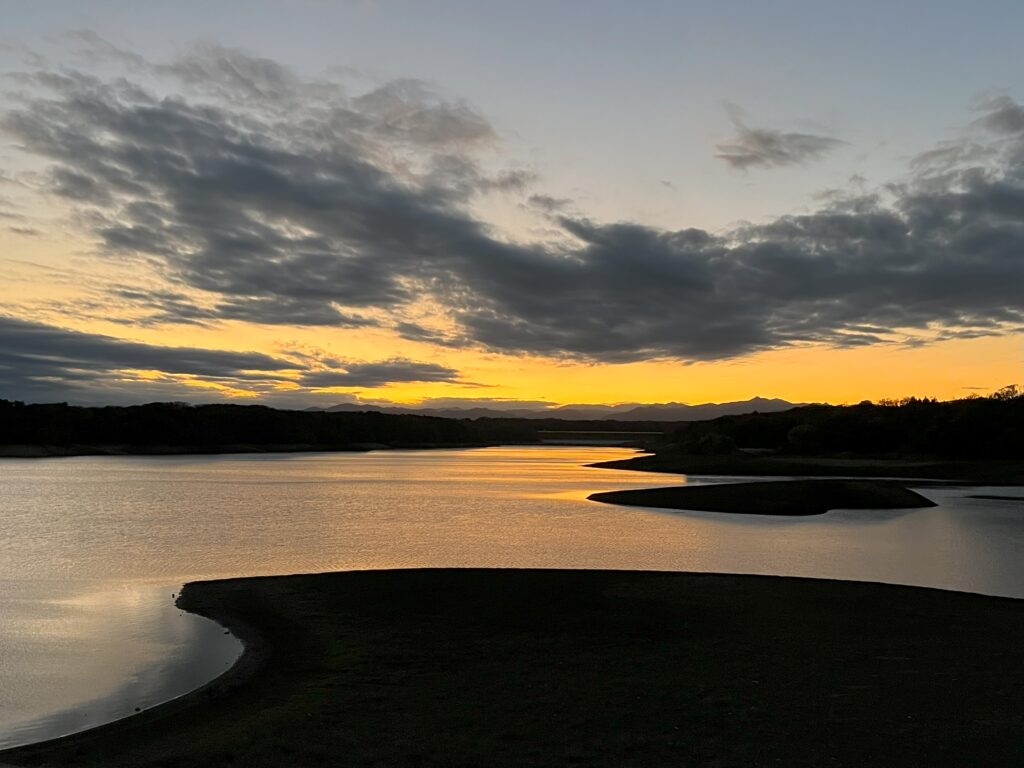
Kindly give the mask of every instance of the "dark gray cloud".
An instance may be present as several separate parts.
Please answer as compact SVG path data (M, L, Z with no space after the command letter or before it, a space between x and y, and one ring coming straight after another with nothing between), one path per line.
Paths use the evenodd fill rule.
M473 345L473 339L463 334L457 333L450 333L427 327L412 321L399 321L394 324L392 330L401 337L409 340L454 348L465 348Z
M359 387L372 388L399 382L457 382L459 374L457 370L436 364L419 362L403 359L393 359L374 363L356 363L344 365L345 371L325 370L306 373L298 380L301 385L311 388L340 387Z
M921 337L951 338L1017 331L1024 319L1024 132L1017 130L1015 101L994 102L979 120L978 152L957 141L941 162L921 160L904 180L875 194L832 195L817 211L714 234L700 229L664 230L629 222L598 223L548 207L561 236L544 243L509 242L472 214L471 201L497 187L516 188L515 176L488 176L468 148L491 140L462 106L434 100L424 117L422 91L402 84L364 101L344 95L339 87L309 82L260 60L243 63L233 51L227 73L215 48L159 70L178 89L159 96L124 78L107 80L76 72L39 72L22 78L23 102L3 117L3 126L25 152L49 161L53 192L72 199L108 254L139 254L159 265L167 281L210 298L200 311L173 293L147 297L158 320L203 321L233 318L272 323L346 325L378 317L405 337L442 344L607 361L650 359L713 360L799 343L850 346L907 341L908 329ZM771 164L806 159L835 145L779 135L747 142ZM413 310L423 299L440 308L443 334L418 323ZM446 108L459 128L431 113ZM412 102L390 119L396 98Z
M982 126L992 131L1013 136L1024 133L1024 108L1007 96L1001 96L989 100L982 104L981 108L986 114L978 121Z
M260 353L151 345L98 334L84 333L0 315L0 398L34 401L57 400L83 403L104 402L136 402L155 399L174 399L208 401L230 396L213 390L189 385L187 381L226 385L264 399L300 398L325 387L373 388L400 382L458 382L458 371L441 365L400 359L371 362L333 360L299 355L273 356ZM281 391L282 385L299 388L289 393ZM140 376L137 371L156 372Z
M122 287L112 286L106 294L113 299L123 299L130 310L148 312L144 316L110 317L114 321L141 325L186 324L204 325L223 320L234 320L271 325L306 326L332 326L342 328L369 327L379 325L374 319L341 312L331 304L306 302L284 296L244 297L227 299L208 306L198 304L194 298L179 292L126 286Z
M28 400L82 398L89 400L99 391L120 390L128 380L135 379L139 389L167 388L168 380L143 381L124 372L134 370L150 370L206 379L229 380L253 379L268 380L281 378L281 373L296 367L294 363L260 353L223 351L196 348L155 346L102 335L77 332L0 315L0 397Z
M157 346L96 334L83 333L9 317L0 316L0 349L8 362L15 358L60 366L69 370L102 371L121 369L153 369L169 373L220 376L232 376L248 371L277 372L295 368L294 363L261 353L211 350L198 348Z
M795 132L784 132L772 129L748 127L741 112L735 105L728 105L728 110L737 134L728 141L718 144L716 156L733 168L741 170L757 167L768 168L803 164L820 158L843 145L843 141L823 135Z

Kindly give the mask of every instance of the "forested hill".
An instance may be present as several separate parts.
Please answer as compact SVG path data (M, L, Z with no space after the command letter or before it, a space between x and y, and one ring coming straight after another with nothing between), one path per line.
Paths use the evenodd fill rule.
M1024 458L1024 394L1012 386L990 396L942 402L915 398L847 406L811 405L776 413L754 413L686 423L503 418L459 419L373 412L310 412L226 404L197 406L163 403L124 407L82 407L63 404L29 404L0 400L0 452L10 455L110 452L212 452L242 450L345 450L377 446L418 447L538 443L542 430L663 433L665 444L674 444L688 454L726 454L741 448L768 450L799 455L930 456L959 459ZM46 450L20 450L35 447Z
M410 447L537 443L539 430L653 431L670 434L679 423L499 418L455 419L407 414L397 415L374 412L310 412L226 404L197 406L169 403L155 403L137 406L82 407L63 404L29 404L0 400L0 447L6 446L8 455L34 454L10 447L47 447L43 454L106 452L112 447L128 452L213 452L233 450L312 450L357 449L375 446Z
M958 459L1024 458L1024 392L1016 387L1008 387L987 397L973 397L949 401L909 398L899 401L864 402L848 406L810 405L782 412L725 416L713 420L680 425L673 434L673 441L686 453L728 453L738 448L763 449L801 455L928 456Z

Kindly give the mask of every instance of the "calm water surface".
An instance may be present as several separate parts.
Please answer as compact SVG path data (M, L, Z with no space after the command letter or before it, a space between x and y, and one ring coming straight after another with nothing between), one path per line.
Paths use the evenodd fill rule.
M655 511L586 502L593 491L680 483L734 481L739 478L686 478L586 468L585 463L628 455L623 449L538 447L471 450L185 457L110 457L0 461L0 747L37 740L115 719L190 690L229 666L240 645L214 623L175 610L172 597L183 582L199 578L337 570L432 566L613 568L765 573L879 581L1024 597L1024 503L970 499L967 494L991 492L1024 497L1024 488L921 488L939 507L899 512L836 511L808 520Z

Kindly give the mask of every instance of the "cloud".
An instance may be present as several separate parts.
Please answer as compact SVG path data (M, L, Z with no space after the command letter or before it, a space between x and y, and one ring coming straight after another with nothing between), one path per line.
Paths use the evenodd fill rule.
M108 336L78 332L13 318L0 316L0 349L9 363L16 357L27 362L35 360L42 364L61 366L70 370L150 369L173 373L218 376L231 376L250 371L274 372L294 368L290 362L261 353L225 351L186 347L166 347L123 340Z
M147 312L141 317L134 315L123 318L111 317L112 321L146 325L177 324L207 325L219 320L234 320L269 325L308 326L332 326L342 328L373 327L379 324L375 319L342 312L331 304L306 302L282 296L228 298L212 305L199 304L194 297L178 292L159 289L147 289L129 286L111 286L107 292L108 297L123 299L132 310Z
M801 164L820 159L846 142L828 136L794 132L783 132L771 129L749 127L744 121L742 111L733 105L726 105L737 134L728 141L717 145L718 152L715 156L735 169L744 170L755 167L769 168Z
M130 379L145 380L126 371L158 371L166 374L222 380L240 379L270 380L295 367L291 362L260 353L211 350L198 348L158 346L123 340L108 336L78 332L9 317L0 317L0 396L14 399L65 398L78 394L85 396L100 389L117 389Z
M374 363L356 363L346 364L343 370L323 370L306 373L298 380L301 385L312 388L349 387L358 387L373 388L392 383L407 382L457 382L459 378L459 371L445 366L402 359L393 359Z
M549 195L539 194L533 194L528 197L527 202L530 206L545 213L551 214L560 212L571 206L573 201L567 198L557 198Z
M980 107L985 114L978 122L983 128L1002 134L1014 136L1024 133L1024 107L1017 103L1007 96L999 96L984 102Z
M32 227L12 226L7 228L7 231L20 236L27 237L39 237L43 235L41 231Z
M157 399L196 400L229 399L240 395L267 398L307 398L318 389L329 387L370 388L401 382L458 382L458 371L438 364L399 359L375 362L326 360L295 355L277 357L255 352L244 352L153 345L97 334L85 333L0 315L0 398L33 401L57 400L81 403L134 402Z
M486 119L463 102L449 103L439 100L423 81L412 79L403 79L388 83L355 99L352 106L362 115L376 121L378 132L386 136L425 145L470 145L495 141L497 137L493 128Z
M724 359L796 344L854 346L1019 332L1024 319L1024 131L1018 130L1016 101L994 101L978 120L977 153L960 142L942 160L913 163L905 179L878 191L829 196L816 211L716 233L695 229L666 230L630 222L603 223L565 212L555 199L535 194L531 203L546 208L559 235L544 242L509 241L474 213L473 200L502 186L517 190L512 176L485 172L475 153L494 139L465 105L437 100L405 82L362 101L337 85L309 81L259 60L215 49L197 51L171 65L151 65L167 92L152 92L128 77L102 79L88 73L39 71L22 77L22 102L3 116L2 125L25 153L49 163L50 191L68 198L109 256L141 255L175 288L133 299L158 322L215 322L222 319L332 326L377 322L419 342L607 362L659 359L694 361ZM745 129L733 155L740 166L805 161L837 145L831 138ZM436 308L436 322L422 323L423 303Z

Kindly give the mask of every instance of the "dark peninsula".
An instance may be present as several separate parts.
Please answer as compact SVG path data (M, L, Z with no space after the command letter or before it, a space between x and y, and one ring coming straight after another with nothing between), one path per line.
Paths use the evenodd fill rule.
M66 739L0 753L0 763L38 766L164 768L304 766L623 766L711 765L734 766L911 766L1020 765L1024 760L1024 664L1024 615L1020 601L905 587L788 578L675 573L575 571L428 570L365 572L190 583L180 599L183 607L224 622L250 642L241 667L195 694L126 720Z
M1007 387L987 397L971 397L949 401L909 398L898 401L864 402L849 406L811 405L773 413L751 413L677 425L651 453L595 465L608 468L679 474L751 476L908 478L965 482L973 484L1019 484L1024 480L1024 393L1016 387Z
M936 506L933 502L914 491L892 482L860 480L830 480L775 481L667 487L606 492L591 494L588 499L612 504L684 510L766 515L802 516L819 515L833 509L904 509Z
M579 432L607 435L644 433L656 444L679 425L675 422L605 420L593 421L529 418L447 418L410 413L394 414L371 410L338 412L283 410L258 405L159 403L131 406L86 407L62 403L30 404L0 399L0 457L36 457L89 455L142 455L333 451L362 451L370 449L468 447L504 444L539 445L545 432Z

